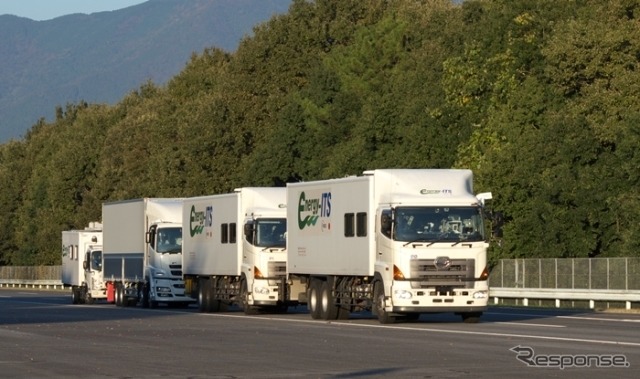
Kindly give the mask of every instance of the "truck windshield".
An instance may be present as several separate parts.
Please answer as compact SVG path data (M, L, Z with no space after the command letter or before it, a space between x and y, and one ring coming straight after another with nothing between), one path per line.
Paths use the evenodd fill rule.
M102 251L97 250L91 252L91 260L90 265L92 270L99 271L103 270L102 269Z
M409 242L442 242L481 241L485 239L482 213L480 207L397 207L395 211L394 240Z
M157 234L158 235L157 242L157 247L156 252L161 253L181 253L182 247L182 228L176 227L170 227L165 228L159 228Z
M286 245L286 219L282 218L283 219L258 219L255 224L256 230L256 241L255 246L268 248L275 247L284 248Z

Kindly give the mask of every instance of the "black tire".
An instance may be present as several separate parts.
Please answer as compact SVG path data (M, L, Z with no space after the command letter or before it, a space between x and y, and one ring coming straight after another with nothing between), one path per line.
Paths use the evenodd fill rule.
M309 311L312 319L321 319L321 296L320 294L322 282L318 280L311 279L309 286L308 305Z
M210 299L211 293L209 287L209 279L200 279L198 293L198 308L200 312L210 312Z
M95 299L91 296L90 292L86 285L83 285L79 290L80 298L81 296L80 303L83 303L91 305L95 303Z
M141 304L143 308L149 308L150 306L150 285L147 279L143 285L143 287L141 293Z
M81 291L81 295L82 299L81 298L81 303L85 303L91 305L95 303L95 299L91 296L91 294L89 290L86 286L83 286Z
M73 286L71 290L72 305L73 304L81 304L80 291L79 287Z
M462 313L461 315L464 323L477 323L480 321L480 317L482 314L482 312L470 312L468 313Z
M377 281L374 283L373 306L374 314L377 315L378 321L382 324L392 324L396 322L396 317L389 315L389 313L385 311L384 306L386 301L384 292L383 281Z
M124 284L123 283L120 285L121 293L121 306L124 307L128 307L130 304L130 299L126 296L126 292Z
M254 315L258 313L258 308L248 304L248 285L247 280L243 278L241 282L240 294L240 298L239 305L246 315Z
M340 307L339 305L337 319L340 320L348 320L350 317L350 310L347 306L341 305Z
M339 308L337 307L335 299L332 293L332 289L329 281L324 281L321 286L320 309L321 307L320 315L321 319L326 320L335 320L338 318L338 314Z
M216 296L216 280L212 280L208 283L210 283L209 290L208 288L209 294L209 306L210 312L217 312L221 311L222 306L221 305L221 300L217 299Z
M123 288L121 283L117 282L116 284L115 282L115 305L119 307L123 306Z
M420 313L409 313L405 315L404 316L404 320L407 321L418 321L421 315Z

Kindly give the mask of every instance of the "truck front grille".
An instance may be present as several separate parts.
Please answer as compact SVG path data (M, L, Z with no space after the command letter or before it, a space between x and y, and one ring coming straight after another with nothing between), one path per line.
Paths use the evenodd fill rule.
M286 277L286 262L269 262L268 266L269 274L268 276L271 278L282 278Z
M432 288L441 286L445 286L455 288L473 288L474 284L475 263L475 259L450 259L451 265L444 269L439 269L435 264L434 259L416 259L411 261L411 278L412 288Z
M181 269L182 265L169 265L170 271L172 276L177 276L182 277L182 271Z

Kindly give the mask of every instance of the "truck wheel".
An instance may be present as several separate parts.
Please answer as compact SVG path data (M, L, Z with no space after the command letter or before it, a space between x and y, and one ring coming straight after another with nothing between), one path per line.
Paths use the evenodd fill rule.
M338 313L337 318L339 320L348 320L350 317L350 310L349 306L341 305L340 305L338 309Z
M146 282L143 284L142 293L142 299L141 303L143 308L149 308L150 304L150 286L148 281L144 281Z
M320 319L321 315L321 306L320 293L322 282L318 280L311 279L309 286L309 294L308 299L309 297L308 305L310 314L313 319Z
M211 312L210 299L211 293L209 285L209 281L206 279L200 279L199 287L198 292L198 308L200 312Z
M80 292L78 287L74 286L73 286L71 290L72 304L79 304L80 302Z
M382 281L376 281L374 284L374 289L373 300L374 304L373 306L374 310L374 314L376 314L378 319L381 324L390 324L395 323L397 317L389 315L389 313L385 311L384 307L386 302L385 297L383 283Z
M123 283L119 282L117 284L116 282L115 296L115 300L116 306L123 307L129 306L128 305L128 300L125 294L125 288Z
M464 323L478 323L481 315L482 315L482 312L470 312L466 313L462 313L461 315Z
M90 305L95 303L95 299L91 296L91 294L86 285L85 285L79 288L80 302L81 303L85 303Z
M130 304L130 300L126 295L126 289L123 283L122 282L120 286L121 292L121 306L124 307L128 307Z
M321 307L320 315L323 320L333 320L337 319L339 310L335 303L335 299L332 293L332 288L328 281L322 282L321 290L321 294L320 303Z
M221 300L217 298L216 297L216 281L211 281L210 284L211 284L208 289L209 295L209 311L212 312L219 312L221 309Z
M240 306L243 310L245 314L250 315L254 315L258 313L258 311L257 307L252 306L248 304L248 285L246 279L241 280L240 301Z
M123 301L122 295L123 297L122 288L122 284L119 282L118 281L115 285L115 305L121 308Z

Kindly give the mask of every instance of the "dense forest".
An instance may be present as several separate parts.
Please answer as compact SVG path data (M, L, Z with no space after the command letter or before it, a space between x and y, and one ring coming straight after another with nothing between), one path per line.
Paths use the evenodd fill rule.
M163 86L146 82L114 105L79 103L57 107L55 121L36 123L22 140L0 145L0 263L14 265L60 264L60 231L84 226L100 218L102 202L141 197L185 197L228 192L243 186L283 186L286 182L356 175L374 168L472 168L477 192L492 191L494 209L504 213L503 238L492 246L491 259L529 257L603 257L640 255L640 149L640 0L469 0L457 5L448 0L294 0L288 12L257 26L252 36L244 38L234 54L213 48L193 54L185 69Z

